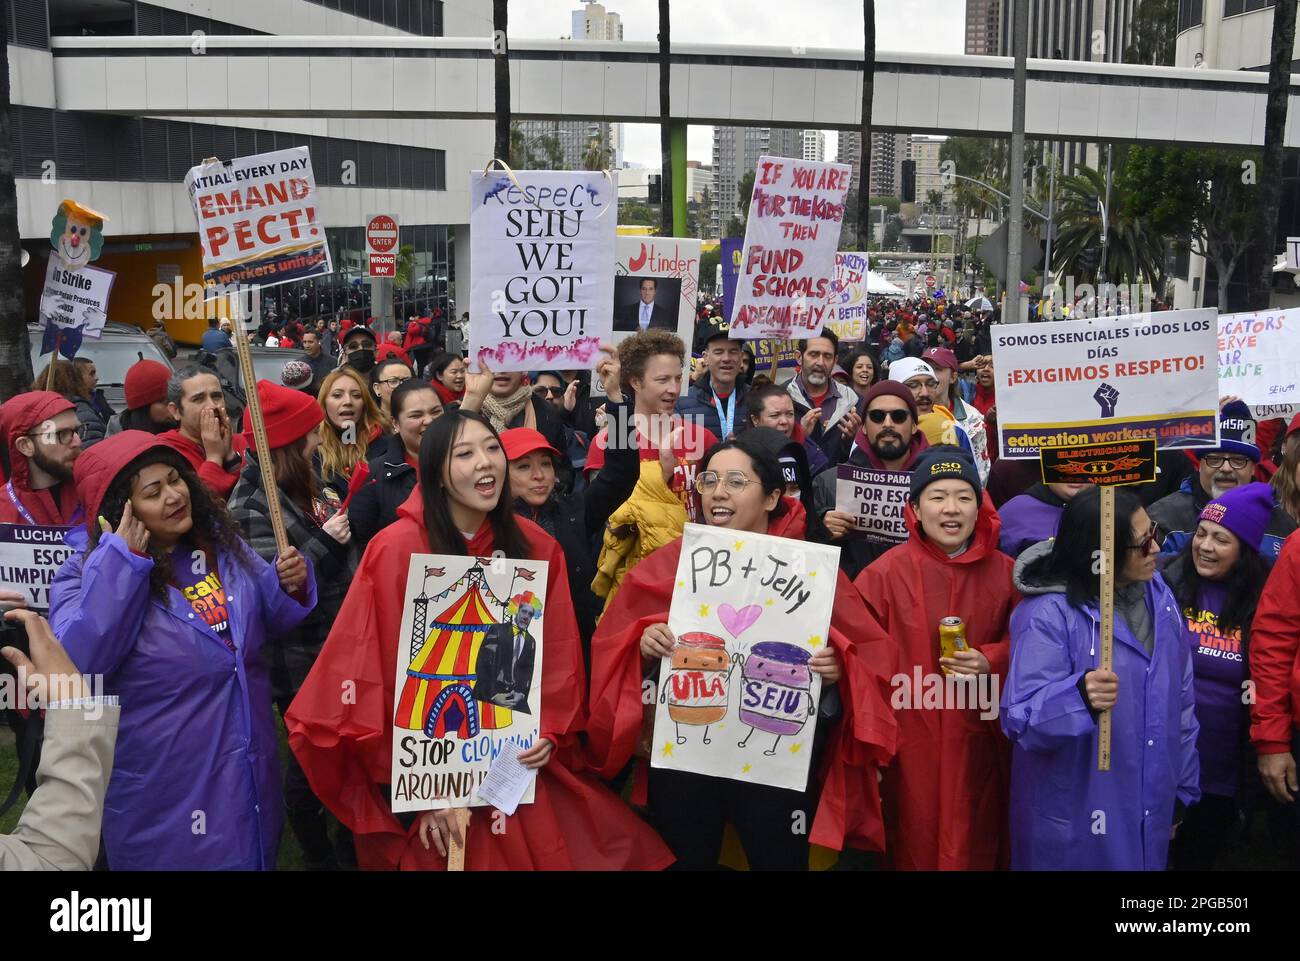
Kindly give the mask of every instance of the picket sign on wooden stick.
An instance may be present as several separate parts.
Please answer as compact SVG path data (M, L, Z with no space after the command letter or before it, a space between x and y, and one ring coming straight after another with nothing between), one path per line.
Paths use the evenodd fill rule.
M254 441L278 553L283 554L289 547L270 448L257 389L257 382L248 339L241 293L234 293L230 299L233 321L236 331L235 343L240 362L241 375L246 397L245 412L252 426ZM251 316L260 312L259 290L254 287L251 293L252 305Z
M45 388L46 391L52 391L53 387L56 363L60 356L62 329L56 330L56 341L53 354L47 368Z
M449 846L448 850L447 871L461 872L465 871L465 860L468 824L470 813L468 808L454 808L452 812L461 840L457 841L454 836L448 839Z
M1115 486L1103 485L1100 490L1101 504L1101 576L1100 591L1101 639L1100 670L1113 671L1115 548L1114 538L1115 502ZM1112 711L1108 709L1100 714L1098 721L1098 771L1109 771L1111 766L1111 733Z

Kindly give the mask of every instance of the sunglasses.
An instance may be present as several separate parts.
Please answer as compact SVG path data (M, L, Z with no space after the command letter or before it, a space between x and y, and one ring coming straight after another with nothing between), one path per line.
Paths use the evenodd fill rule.
M534 391L544 397L558 397L563 396L566 388L551 386L535 386Z
M911 419L910 411L897 409L886 411L877 409L868 411L867 416L871 422L877 425L884 424L887 417L894 425L901 425Z
M1137 551L1144 555L1150 551L1153 543L1158 550L1162 545L1162 538L1157 527L1153 525L1146 535L1137 543L1126 545L1129 550Z

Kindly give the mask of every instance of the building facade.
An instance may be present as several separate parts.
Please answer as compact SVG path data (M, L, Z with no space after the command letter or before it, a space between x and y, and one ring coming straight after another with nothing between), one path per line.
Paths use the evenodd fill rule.
M722 237L732 217L742 218L738 188L745 175L755 171L759 157L763 155L802 158L804 146L804 131L799 129L756 127L731 127L718 125L713 127L712 199L710 215L710 229L713 236Z
M952 201L952 185L945 184L941 170L940 150L945 138L917 135L910 135L907 144L907 159L916 162L916 203L929 205L931 194L938 193L944 206Z
M825 160L825 133L818 130L804 130L802 141L802 159L806 161L821 162Z
M907 158L908 134L874 131L872 137L871 168L869 178L869 194L876 197L897 197L901 183L902 161ZM852 166L851 189L856 190L860 175L861 155L861 136L859 131L839 131L836 161Z
M998 55L1001 0L966 0L966 15L964 45L964 52L968 55Z

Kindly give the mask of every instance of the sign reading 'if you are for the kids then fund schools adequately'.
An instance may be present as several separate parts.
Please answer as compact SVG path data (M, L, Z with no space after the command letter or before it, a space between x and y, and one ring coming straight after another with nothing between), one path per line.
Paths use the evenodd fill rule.
M1212 449L1218 445L1218 403L1217 310L1209 308L1086 320L994 326L991 331L998 406L998 427L1001 456L1013 459L1037 459L1042 448L1155 438L1160 449Z

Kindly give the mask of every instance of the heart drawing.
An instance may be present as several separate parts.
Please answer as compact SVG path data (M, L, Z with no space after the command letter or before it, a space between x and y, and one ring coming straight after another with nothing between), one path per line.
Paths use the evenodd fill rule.
M741 634L754 624L762 612L762 607L757 604L752 604L738 610L729 604L723 603L718 608L718 617L721 623L732 636L738 639Z

